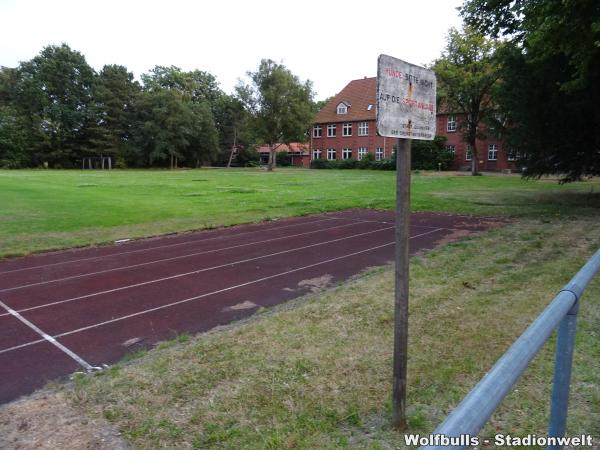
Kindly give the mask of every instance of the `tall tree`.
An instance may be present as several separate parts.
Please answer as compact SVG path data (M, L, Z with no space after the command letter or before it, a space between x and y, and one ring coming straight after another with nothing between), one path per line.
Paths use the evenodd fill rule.
M84 135L89 112L88 108L92 97L92 88L95 74L81 53L73 50L66 43L59 46L47 46L32 60L21 64L18 69L15 103L17 108L27 119L35 147L35 162L48 161L52 164L71 165L78 154Z
M473 28L467 26L461 31L453 28L449 31L446 48L439 59L435 61L434 66L438 82L438 94L440 98L441 108L453 113L457 113L463 117L463 122L459 124L463 138L472 150L472 175L478 174L478 155L477 140L484 137L482 123L495 112L495 107L493 101L492 92L499 80L499 63L496 55L499 47L497 42L487 38Z
M575 181L586 175L600 175L600 82L600 4L595 0L467 0L462 8L461 13L468 24L494 37L502 36L508 43L502 55L502 75L503 82L496 98L500 107L510 123L506 130L507 137L514 149L519 151L526 176L537 177L548 174L562 174L562 181Z
M0 104L0 167L7 168L19 168L29 166L29 157L28 153L29 143L26 125L22 118L14 108Z
M125 67L117 65L106 65L97 76L93 91L93 97L90 107L90 121L87 146L93 154L111 155L115 157L119 165L124 165L130 149L131 134L134 118L134 105L140 92L140 85L133 80L133 74L127 71Z
M141 93L135 106L137 117L135 141L146 164L151 165L157 161L169 160L171 168L175 167L179 160L187 160L193 164L206 160L210 160L216 151L217 136L210 109L206 103L194 103L187 99L178 91L167 89L157 89L150 91L145 91Z
M268 170L272 171L276 164L276 150L279 144L297 141L302 141L306 139L306 132L313 117L313 97L312 84L309 80L302 82L288 69L284 66L263 58L256 72L248 72L251 84L239 84L236 90L238 96L252 115L253 127L257 136L270 146Z

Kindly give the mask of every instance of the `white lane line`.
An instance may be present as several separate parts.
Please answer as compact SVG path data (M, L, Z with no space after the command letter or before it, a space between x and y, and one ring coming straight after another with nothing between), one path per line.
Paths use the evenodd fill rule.
M380 221L374 220L358 219L354 219L335 216L331 216L332 218L342 220L358 222L372 223L387 224L394 224L394 221ZM410 227L413 228L421 228L441 230L457 231L460 229L455 228L439 227L420 225L412 224L411 222Z
M185 299L152 308L91 325L55 335L54 338L58 338L63 337L119 321L175 306L193 301L246 286L300 271L357 255L382 248L391 245L395 245L395 241L366 249L326 260L283 272L225 288ZM0 350L0 354L16 350L43 342L43 340L37 340ZM434 233L435 230L416 235L411 237L411 239Z
M335 219L358 222L358 221L370 223L390 224L394 224L394 221L379 221L375 220L359 219L355 219L343 217L335 216L329 216Z
M217 236L212 238L198 239L153 247L146 248L92 257L81 258L73 260L65 261L9 270L7 271L0 271L0 275L42 268L81 262L124 255L143 252L189 244L197 242L206 242L221 239L248 235L258 233L263 233L267 231L277 230L304 225L308 225L336 219L326 218L315 221L305 222L270 228L234 234L232 235Z
M43 338L39 341L33 341L36 342L41 342L46 341L55 346L74 360L80 365L85 368L86 371L90 372L98 370L102 370L101 368L92 366L82 358L56 340L56 338L47 334L34 324L25 318L16 311L7 306L7 305L0 300L0 306L6 310L10 314Z
M317 230L274 238L227 247L181 255L174 257L148 261L146 262L97 271L74 275L66 277L15 286L8 288L0 289L0 293L4 293L17 290L75 279L123 270L139 267L186 258L238 248L286 239L301 236L323 232L324 231L356 225L358 223L350 223L352 224L338 225L333 227L323 228Z
M226 263L170 276L151 280L111 289L88 294L72 298L65 299L18 310L20 312L25 312L33 310L57 305L79 300L116 292L179 278L213 270L232 266L257 260L288 253L337 242L383 231L392 229L395 227L387 227L352 235L341 238L281 251L264 255ZM0 314L0 318L8 314Z

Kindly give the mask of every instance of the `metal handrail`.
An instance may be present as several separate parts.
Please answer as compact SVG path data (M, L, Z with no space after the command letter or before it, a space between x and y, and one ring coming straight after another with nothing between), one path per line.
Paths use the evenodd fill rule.
M565 433L573 350L575 342L575 328L579 302L584 290L594 276L600 269L600 250L598 250L535 320L448 416L442 424L433 432L433 436L444 437L465 438L456 445L432 445L422 446L420 450L447 449L468 449L469 438L477 435L534 357L549 338L556 327L559 327L556 349L554 379L548 437L563 437ZM556 450L563 449L563 445L550 445L548 449Z

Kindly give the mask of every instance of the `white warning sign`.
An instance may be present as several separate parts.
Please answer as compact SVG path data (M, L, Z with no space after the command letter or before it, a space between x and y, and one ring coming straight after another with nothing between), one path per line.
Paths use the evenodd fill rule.
M434 71L417 66L387 55L380 55L378 59L377 86L377 131L381 136L413 139L434 140L436 127L436 79Z

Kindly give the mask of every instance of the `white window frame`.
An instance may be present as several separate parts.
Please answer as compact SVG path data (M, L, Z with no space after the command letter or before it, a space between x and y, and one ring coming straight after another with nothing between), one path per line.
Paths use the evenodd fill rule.
M321 159L321 157L322 151L319 149L313 149L313 160L320 159Z
M348 108L346 104L342 102L337 105L336 111L338 115L343 115L347 114Z
M518 161L516 160L520 159L520 155L518 151L513 149L510 149L507 156L507 160L512 162L513 161Z
M385 155L384 150L382 147L377 147L376 150L375 154L376 158L376 161L380 161L384 159Z
M328 124L327 127L327 137L336 137L336 125L334 124Z
M344 123L343 126L343 131L342 136L352 136L352 123Z
M318 138L322 137L322 126L320 125L317 125L313 126L313 136L314 138Z
M446 145L446 150L454 155L456 154L456 146L454 145Z
M368 136L369 129L369 125L368 122L360 122L359 124L358 135L361 136Z
M496 144L489 144L488 147L488 161L496 161L498 156L498 145Z
M450 132L455 132L457 129L457 125L456 116L454 115L448 115L447 122L447 131Z
M335 160L336 158L336 152L335 148L328 148L327 151L327 160Z
M358 160L362 160L362 158L368 154L368 148L366 147L359 147L358 150Z
M472 161L473 157L473 153L472 149L470 145L469 144L466 148L465 153L465 160L468 161Z
M351 159L352 157L352 149L350 148L343 148L342 151L342 159Z

